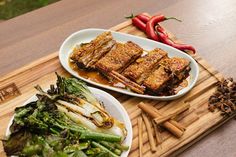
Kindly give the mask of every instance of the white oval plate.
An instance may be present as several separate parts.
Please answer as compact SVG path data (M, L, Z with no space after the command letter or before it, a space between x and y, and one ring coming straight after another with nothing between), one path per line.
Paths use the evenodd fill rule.
M123 152L121 156L122 157L127 157L131 147L133 134L131 122L127 112L117 99L116 99L111 95L108 93L96 88L90 87L89 88L90 90L98 100L104 103L105 108L108 112L111 115L118 120L124 123L127 130L127 136L123 143L124 144L129 146L129 150ZM23 103L23 105L25 105L33 101L37 101L37 97L35 95L33 96ZM14 118L14 116L13 116L8 125L6 132L6 136L10 135L10 125L11 125Z
M100 84L98 83L79 76L77 72L70 68L69 63L68 64L69 57L75 45L83 43L89 42L97 36L102 33L106 31L110 31L111 30L97 29L89 28L91 29L84 29L74 33L67 38L63 43L60 48L59 53L59 58L62 65L69 73L76 77L81 79L86 82L97 86L125 94L132 96L160 100L171 100L176 99L182 96L188 92L190 90L191 90L197 81L198 76L199 72L198 64L196 62L192 57L185 53L181 51L167 45L148 39L127 34L111 31L114 39L119 42L124 42L131 41L137 44L146 50L152 50L155 48L160 48L168 52L168 56L170 57L174 57L174 56L188 59L191 63L190 65L191 69L190 74L189 85L185 88L179 91L177 94L169 96L157 96L138 94L127 90L109 86L107 85Z

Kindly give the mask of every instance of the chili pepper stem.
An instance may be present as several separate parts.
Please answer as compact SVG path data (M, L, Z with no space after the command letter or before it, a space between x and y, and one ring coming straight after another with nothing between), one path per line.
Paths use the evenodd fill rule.
M173 19L179 22L181 22L183 21L175 17L167 17L165 18L166 20Z
M130 16L125 16L126 19L131 19L135 17L133 13L132 12Z

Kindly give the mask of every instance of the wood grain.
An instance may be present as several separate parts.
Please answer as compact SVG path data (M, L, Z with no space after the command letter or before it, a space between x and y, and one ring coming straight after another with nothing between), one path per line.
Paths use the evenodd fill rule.
M170 30L179 38L185 42L192 44L198 49L198 53L206 59L213 66L227 76L231 76L236 78L236 63L234 60L236 57L235 49L236 41L236 33L235 29L236 21L236 9L235 7L236 1L232 0L227 0L223 1L217 0L201 0L197 1L191 0L181 0L165 1L155 0L143 1L127 0L117 1L93 0L89 1L81 0L65 0L7 21L1 22L0 27L0 76L1 76L30 62L53 52L57 51L63 40L70 34L80 29L90 27L109 28L125 20L123 15L128 15L132 12L135 13L146 12L153 13L161 12L169 16L175 16L182 19L183 23L179 23L172 21L168 21L162 24ZM229 140L236 138L235 130L236 126L233 120L205 138L180 155L185 157L204 156L212 157L217 156L236 156L233 146L236 144L236 140ZM203 80L209 77L209 73L203 72L201 80L198 81L198 85ZM121 96L119 100L124 103L129 98L126 96ZM200 98L193 100L194 104L205 101ZM135 110L131 115L137 115L139 111ZM21 85L25 85L24 81L20 81ZM120 96L119 94L112 92L113 95ZM157 107L164 105L165 104L158 104ZM143 33L137 33L143 37ZM127 107L130 111L133 108ZM1 116L6 113L0 113ZM4 130L1 125L0 129ZM35 76L32 80L36 80ZM3 84L0 81L0 86Z
M198 100L207 100L210 94L212 94L216 87L215 83L223 77L219 72L207 64L208 63L198 55L193 56L199 64L200 72L199 79L196 85L189 93L175 101L164 102L160 102L152 100L144 100L140 98L126 96L122 96L122 94L116 93L112 93L122 104L124 106L128 113L132 122L133 130L133 142L131 148L130 157L139 155L138 142L138 132L137 119L140 115L141 111L136 105L141 101L154 106L161 112L165 113L167 115L180 107L187 101L190 105L189 111L178 118L178 122L186 127L186 130L183 136L179 140L166 131L161 132L162 140L161 147L157 147L157 151L152 154L148 139L148 135L145 127L142 127L143 134L143 154L148 157L153 156L167 156L174 153L182 151L189 146L199 137L212 131L211 129L222 124L231 118L223 118L218 111L213 113L207 110L207 101L195 101ZM33 87L37 84L40 84L44 89L56 81L55 71L64 76L71 76L61 67L57 54L53 52L53 54L43 58L9 74L1 78L0 81L1 86L14 82L19 89L22 95L4 103L0 107L0 126L1 124L0 135L4 136L7 125L13 113L16 106L20 106L26 100L36 92ZM121 32L137 35L145 37L140 31L131 25L131 21L127 21L111 29L113 30L118 30ZM170 33L170 37L177 39L174 35ZM0 153L3 154L2 147L0 149ZM151 128L152 132L155 129Z
M188 43L192 44L198 49L200 54L205 58L219 70L228 76L236 77L236 73L230 73L235 69L236 64L233 60L236 56L234 52L234 47L236 44L236 32L234 28L236 19L236 9L233 7L236 3L234 0L227 0L223 1L217 0L202 0L196 1L192 0L154 1L156 0L143 1L127 0L117 1L93 0L89 1L83 0L65 0L35 11L1 23L0 28L0 59L1 57L0 67L1 75L10 71L57 50L65 38L70 34L81 29L90 27L109 28L123 21L125 15L129 15L132 11L135 14L141 12L148 12L152 14L160 12L170 16L175 16L183 20L182 24L174 21L167 21L163 25L176 34L177 37ZM228 55L222 55L226 53Z

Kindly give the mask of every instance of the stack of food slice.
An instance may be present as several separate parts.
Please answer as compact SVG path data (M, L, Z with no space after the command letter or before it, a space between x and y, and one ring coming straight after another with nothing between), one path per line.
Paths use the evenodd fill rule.
M81 68L86 68L86 69L90 68L94 68L94 64L100 59L107 53L110 51L115 44L116 42L113 38L111 34L111 32L106 32L100 35L89 43L84 43L74 49L74 53L72 54L71 59L76 62L77 65Z

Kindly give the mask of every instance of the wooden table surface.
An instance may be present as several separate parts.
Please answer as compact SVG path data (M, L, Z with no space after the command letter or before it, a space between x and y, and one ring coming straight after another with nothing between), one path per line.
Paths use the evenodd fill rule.
M59 49L60 45L67 36L74 32L84 28L109 28L125 20L123 16L133 13L147 12L153 14L160 12L168 16L176 16L184 21L180 23L173 21L168 21L162 24L180 39L185 42L194 45L200 55L208 61L212 65L227 77L231 76L236 79L236 55L235 51L236 47L236 0L197 0L177 0L167 1L155 0L143 1L125 0L117 1L113 0L109 1L101 0L64 0L10 20L6 21L0 23L0 77L7 73ZM235 121L233 119L215 131L181 154L179 156L190 157L200 156L203 157L219 157L223 156L231 157L236 156L236 152L234 147L236 144L236 128Z

